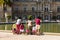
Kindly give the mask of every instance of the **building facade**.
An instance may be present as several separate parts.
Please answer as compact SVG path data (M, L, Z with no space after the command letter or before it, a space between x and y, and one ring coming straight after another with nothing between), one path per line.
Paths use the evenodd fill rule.
M59 20L60 18L60 0L10 0L13 2L12 9L12 18L15 18L15 16L19 16L23 17L24 16L33 15L35 17L40 16L44 19L47 20L51 20L53 16L56 16Z

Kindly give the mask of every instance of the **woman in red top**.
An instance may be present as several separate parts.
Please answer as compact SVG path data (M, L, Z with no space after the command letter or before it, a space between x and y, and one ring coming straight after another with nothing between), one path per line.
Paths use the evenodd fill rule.
M36 29L36 34L40 34L40 25L41 21L40 23L40 17L38 17L35 19Z

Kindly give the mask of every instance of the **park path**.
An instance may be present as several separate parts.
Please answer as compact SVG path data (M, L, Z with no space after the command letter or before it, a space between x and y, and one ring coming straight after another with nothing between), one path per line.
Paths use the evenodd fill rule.
M4 32L0 32L0 40L60 40L60 36L48 35L39 35L41 36L33 35L22 35L24 34L20 35L13 35L12 33Z

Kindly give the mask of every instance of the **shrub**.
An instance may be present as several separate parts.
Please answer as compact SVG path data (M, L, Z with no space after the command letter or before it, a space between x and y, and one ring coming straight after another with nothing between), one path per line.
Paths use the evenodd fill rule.
M8 20L11 19L11 16L7 16Z
M31 18L32 21L34 18L34 16L30 15L28 17L29 20Z

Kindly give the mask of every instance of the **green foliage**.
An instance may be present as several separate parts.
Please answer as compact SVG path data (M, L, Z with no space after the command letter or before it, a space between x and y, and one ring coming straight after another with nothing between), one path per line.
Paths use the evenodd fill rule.
M7 25L7 30L11 30L12 26L12 24L1 24L0 26L0 30L5 30L5 26Z
M34 16L30 15L28 15L28 19L31 19L29 18L34 19Z
M0 0L0 4L1 6L4 2L4 0Z
M11 4L13 3L9 0L4 0L4 3L8 5L9 6L13 5Z
M7 16L8 20L11 19L11 16Z

